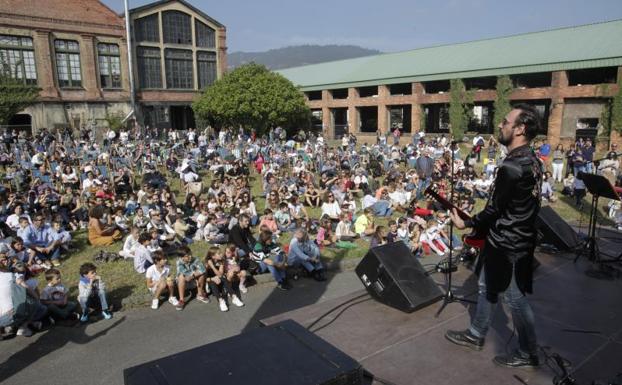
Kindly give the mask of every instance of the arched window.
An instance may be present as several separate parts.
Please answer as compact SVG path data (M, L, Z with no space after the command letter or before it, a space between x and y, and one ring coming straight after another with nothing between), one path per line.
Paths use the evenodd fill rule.
M198 20L195 20L196 42L196 46L203 48L215 48L215 30L207 25L203 23Z
M166 11L162 13L164 42L167 43L191 45L192 44L191 23L191 16L185 13L177 11Z
M135 30L136 40L139 42L159 42L159 23L158 14L157 13L140 18L135 21Z

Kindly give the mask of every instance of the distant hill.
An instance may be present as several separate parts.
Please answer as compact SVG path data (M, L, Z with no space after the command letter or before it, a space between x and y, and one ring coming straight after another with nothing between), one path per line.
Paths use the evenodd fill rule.
M373 50L351 45L302 45L298 46L292 46L260 52L234 52L227 55L228 68L232 69L240 65L252 62L262 64L273 70L344 59L380 54L381 52L377 50Z

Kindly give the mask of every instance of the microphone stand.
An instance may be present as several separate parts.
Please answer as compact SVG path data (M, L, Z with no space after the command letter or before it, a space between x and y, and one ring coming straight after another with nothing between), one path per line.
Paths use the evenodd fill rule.
M452 287L453 252L453 234L454 226L453 221L450 221L449 242L448 267L445 273L446 276L447 286L446 292L443 296L443 303L436 313L434 318L437 318L447 305L454 302L462 302L475 304L475 301L456 296L453 292ZM454 181L454 172L455 154L454 147L463 141L452 141L450 145L451 153L450 180L450 197L449 201L453 202L455 190Z

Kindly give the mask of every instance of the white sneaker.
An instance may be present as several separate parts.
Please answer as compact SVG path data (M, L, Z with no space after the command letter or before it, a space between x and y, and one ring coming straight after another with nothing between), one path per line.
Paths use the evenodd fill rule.
M219 299L219 306L221 311L224 312L228 311L228 307L224 299Z
M244 306L244 303L239 299L237 295L233 295L232 298L232 303L236 306L240 307Z
M168 300L168 301L171 305L176 306L180 303L179 302L176 297L170 297Z
M151 309L156 310L158 309L159 305L159 299L154 299L152 300Z
M245 285L241 284L240 283L239 288L240 292L245 294L249 291L248 290Z
M210 294L211 292L211 288L210 290L209 284L206 283L205 286L205 290L206 294Z
M33 333L26 325L25 325L18 327L16 334L18 336L31 337Z

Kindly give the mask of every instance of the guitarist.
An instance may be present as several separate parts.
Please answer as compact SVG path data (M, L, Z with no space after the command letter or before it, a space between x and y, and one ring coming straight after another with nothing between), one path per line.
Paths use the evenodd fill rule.
M542 174L542 165L528 145L538 132L540 127L538 112L531 105L519 104L510 111L499 125L499 142L507 148L508 154L498 169L490 197L484 209L470 220L462 220L454 209L450 215L455 226L459 229L471 227L477 230L488 229L482 253L483 269L479 277L479 294L476 311L469 328L464 331L447 331L445 337L453 343L481 351L500 294L504 293L504 297L512 312L513 323L518 333L519 348L514 353L495 357L493 361L500 366L518 368L534 368L539 366L535 328L534 315L525 295L532 292L532 263L536 240L535 220L540 208L540 194Z

